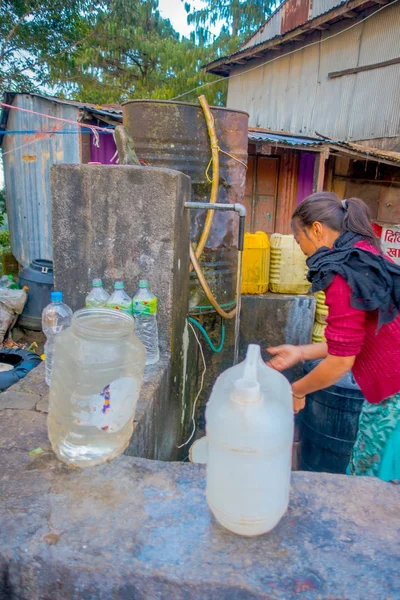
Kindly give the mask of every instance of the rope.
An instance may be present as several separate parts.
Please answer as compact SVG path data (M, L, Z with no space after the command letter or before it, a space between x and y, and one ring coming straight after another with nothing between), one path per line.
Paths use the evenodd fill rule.
M248 169L248 165L244 162L238 158L231 154L223 150L219 147L218 143L214 144L212 144L211 147L216 149L221 153L226 155L237 162L244 166L246 170ZM212 183L212 180L209 175L209 171L213 161L212 155L207 166L205 174L207 179L209 183Z
M196 432L196 425L195 416L197 404L199 398L203 389L204 385L204 378L207 370L205 358L203 349L195 330L192 324L190 322L188 323L192 330L196 340L200 349L201 354L203 363L203 370L201 378L201 384L193 405L192 416L192 421L193 427L192 432L187 441L180 445L177 449L180 449L190 443L194 436Z
M35 115L44 117L45 118L67 123L72 124L79 127L84 127L90 129L94 134L94 131L107 131L107 128L97 126L78 122L73 120L66 119L61 117L57 117L28 109L7 104L3 102L0 102L1 107L19 111Z

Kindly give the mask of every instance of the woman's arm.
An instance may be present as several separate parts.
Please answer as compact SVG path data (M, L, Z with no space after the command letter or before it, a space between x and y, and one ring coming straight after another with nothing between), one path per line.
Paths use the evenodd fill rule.
M344 375L350 371L353 366L356 356L343 357L328 355L319 365L304 377L293 384L292 387L293 394L299 398L302 398L307 395L318 390L331 386L338 382Z
M314 369L304 377L292 385L292 389L294 400L294 409L296 413L304 407L306 395L337 383L353 366L357 355L360 351L364 341L366 312L351 307L351 290L347 283L341 276L337 275L326 291L326 301L329 311L327 321L327 327L325 331L327 352L326 358Z

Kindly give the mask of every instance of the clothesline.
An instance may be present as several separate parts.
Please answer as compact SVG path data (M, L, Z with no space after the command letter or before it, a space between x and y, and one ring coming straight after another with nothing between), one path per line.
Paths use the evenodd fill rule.
M86 131L83 129L74 131L50 130L8 130L0 132L0 136L7 135L29 135L38 134L59 135L78 134L82 133L87 134L92 134L92 130L86 127ZM99 135L109 134L113 134L115 128L111 127L107 129L109 130L98 131Z

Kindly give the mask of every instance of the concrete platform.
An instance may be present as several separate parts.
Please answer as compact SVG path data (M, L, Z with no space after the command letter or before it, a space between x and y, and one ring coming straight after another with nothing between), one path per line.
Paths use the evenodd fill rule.
M205 468L183 463L170 463L122 456L103 466L83 471L69 469L55 458L47 439L45 398L38 368L19 387L0 396L0 600L39 600L293 600L398 600L400 596L400 488L377 480L315 473L293 473L289 511L274 531L260 538L244 539L229 533L217 525L209 513L204 496ZM42 453L30 455L31 450L41 447Z

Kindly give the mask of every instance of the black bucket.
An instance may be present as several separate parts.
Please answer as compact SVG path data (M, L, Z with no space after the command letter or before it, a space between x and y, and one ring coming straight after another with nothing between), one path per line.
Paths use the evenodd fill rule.
M345 473L356 437L359 417L364 398L358 386L350 372L337 383L329 388L315 392L307 396L305 409L300 413L300 453L301 469L311 471L335 473ZM306 375L321 362L318 360L305 363L304 369Z
M191 177L192 187L192 201L209 201L211 188L207 173L211 157L210 141L205 119L200 105L181 102L135 100L126 102L123 106L123 124L133 138L137 156L151 167L164 167L180 171ZM220 212L216 211L206 245L199 261L211 290L219 304L228 311L235 307L238 233L238 217L232 212ZM248 142L248 114L219 107L211 107L219 146L225 152L219 152L220 174L217 201L221 203L242 203L244 198ZM194 272L190 275L190 313L195 314L214 311L206 297ZM191 212L191 239L194 244L198 242L204 225L206 211L192 211ZM213 173L210 166L209 176Z
M41 259L33 260L29 266L22 269L19 274L19 286L28 286L28 299L23 312L18 321L18 325L23 328L35 331L41 331L41 317L43 309L50 303L50 293L54 290L53 277L53 265L52 261Z

